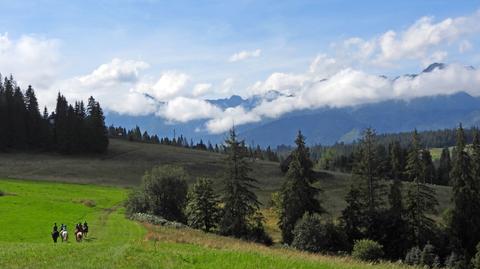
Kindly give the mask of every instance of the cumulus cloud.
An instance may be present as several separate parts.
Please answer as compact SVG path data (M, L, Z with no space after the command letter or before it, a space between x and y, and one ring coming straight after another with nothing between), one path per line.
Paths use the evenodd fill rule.
M197 99L182 97L177 97L164 104L156 114L170 121L177 122L187 122L193 120L211 118L216 116L221 115L222 111L217 107L213 105L206 101Z
M140 71L149 67L148 63L142 61L124 60L114 58L111 62L101 65L90 74L83 76L77 78L80 82L86 85L94 86L99 85L105 86L106 85L115 85L119 83L134 83L138 81Z
M236 62L246 60L246 59L259 57L261 54L261 50L259 49L255 49L257 50L248 51L244 50L233 54L229 59L229 62Z
M200 84L196 84L193 89L192 94L195 97L203 96L210 92L212 88L212 84L208 83L198 83Z
M425 63L433 59L443 59L447 55L444 48L457 42L461 51L469 48L468 41L464 39L480 32L480 10L471 15L452 18L448 18L435 23L434 17L422 17L406 29L402 31L398 31L390 30L377 37L365 40L358 37L350 38L344 41L341 45L342 53L347 57L351 57L356 60L369 62L373 64L385 67L402 60L419 60Z
M190 77L186 74L176 71L167 71L161 75L159 79L153 84L149 83L141 83L136 87L136 91L140 93L147 94L154 97L158 100L164 101L178 96L181 92L185 90Z
M233 123L238 125L260 121L265 118L277 118L289 112L307 109L315 109L323 107L343 107L359 105L394 99L408 100L412 98L445 94L452 94L463 90L473 96L480 96L480 70L472 69L456 64L452 64L443 69L436 69L431 72L421 73L417 76L404 76L394 79L375 75L351 68L342 69L327 79L323 80L316 80L314 76L308 77L294 95L286 96L284 95L272 100L263 100L259 105L248 111L241 107L227 110L207 122L206 127L209 132L220 133L230 129Z
M60 54L60 42L55 39L49 39L33 35L24 35L16 39L9 37L8 33L0 34L0 71L4 75L13 74L17 81L24 87L29 84L33 85L38 89L44 89L48 88L52 80L57 74L59 66Z

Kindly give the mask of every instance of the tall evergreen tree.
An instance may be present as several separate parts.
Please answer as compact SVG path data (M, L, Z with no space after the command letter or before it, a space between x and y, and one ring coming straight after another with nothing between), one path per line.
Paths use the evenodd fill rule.
M234 129L231 129L229 138L225 142L228 155L226 159L226 172L224 182L224 188L222 200L224 206L220 223L219 228L221 234L238 237L243 237L248 235L250 228L250 221L257 212L260 204L255 193L252 190L258 181L248 176L251 169L249 164L246 159L247 155L247 150L242 142L237 140L237 136Z
M400 180L403 178L404 174L404 160L401 147L399 141L394 141L396 142L392 142L389 146L390 161L391 177L391 178L395 180Z
M356 186L352 185L348 193L345 198L347 205L343 211L340 219L342 226L346 234L349 241L351 245L357 240L362 239L365 233L364 227L365 219L365 210L366 206L363 202L360 189Z
M88 111L87 122L88 129L90 134L89 139L90 150L93 152L102 153L106 151L108 147L108 134L107 129L105 125L105 120L102 109L99 103L95 101L94 97L90 97L88 101L87 110ZM141 132L139 135L141 140Z
M353 172L354 177L360 182L361 189L363 197L364 197L368 215L374 215L384 204L384 198L386 193L384 185L380 182L379 171L381 164L377 154L376 137L375 131L371 128L367 128L364 133L363 139L361 141L357 155L357 161L354 167Z
M34 92L33 88L29 85L27 90L25 93L25 101L27 117L27 143L30 148L36 148L42 145L41 139L44 137L42 125L42 121L39 108L37 99Z
M21 148L23 149L27 147L27 112L24 101L24 96L20 88L21 87L16 86L14 91L13 100L13 113L10 115L13 117L12 134L12 146L17 148Z
M325 211L321 206L317 196L320 190L312 185L316 180L312 171L313 165L309 155L309 150L305 143L305 138L299 131L295 142L297 146L291 155L291 161L286 175L286 179L284 183L280 194L281 204L279 220L279 225L282 232L282 238L284 243L291 244L293 237L293 230L297 221L306 213L322 213Z
M8 118L7 99L6 94L3 82L2 81L1 74L0 77L0 151L6 149L8 145L7 141L9 136L8 133Z
M472 165L472 160L466 150L466 143L465 134L461 124L457 130L457 141L455 149L455 157L453 163L453 167L450 175L453 185L453 208L451 217L450 228L455 242L460 250L463 250L467 259L470 259L475 253L476 244L480 241L480 199L478 185L473 173L475 173L477 164ZM474 139L473 154L474 158L478 158L478 134L476 139Z
M429 150L425 149L421 153L424 178L424 182L431 184L433 184L436 176L435 173L435 167L433 163L431 155Z
M450 173L452 168L451 163L450 152L448 148L443 148L442 151L437 172L437 181L436 183L440 185L446 185L446 186L450 184Z
M406 171L408 178L412 183L409 185L406 201L406 208L407 212L406 216L411 230L411 235L415 243L420 246L426 243L430 234L431 229L434 225L434 222L427 214L435 212L435 208L438 204L435 195L435 190L426 184L425 179L425 171L422 160L422 152L417 131L415 130L413 134L411 148L408 157Z
M201 229L207 232L216 227L220 218L219 198L215 193L212 186L212 181L207 179L199 179L191 188L187 196L187 201L186 212L188 224L194 228Z

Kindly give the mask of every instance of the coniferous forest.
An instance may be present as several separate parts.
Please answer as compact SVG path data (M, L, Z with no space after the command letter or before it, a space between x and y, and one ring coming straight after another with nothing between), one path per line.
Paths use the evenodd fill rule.
M11 75L0 81L0 151L20 150L39 151L54 151L64 154L93 153L104 153L108 147L108 138L101 106L93 97L89 98L86 106L82 101L78 101L73 104L69 104L64 96L59 93L57 99L55 110L49 113L46 106L41 114L34 89L30 86L23 92Z

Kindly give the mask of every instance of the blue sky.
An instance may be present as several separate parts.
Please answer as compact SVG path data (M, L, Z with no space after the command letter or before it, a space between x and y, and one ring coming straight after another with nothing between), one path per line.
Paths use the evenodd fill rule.
M476 1L208 1L151 1L1 1L0 32L3 41L0 45L0 71L4 74L13 73L22 84L32 83L37 90L44 104L51 105L56 91L61 90L74 98L81 98L93 94L104 100L107 110L130 114L156 113L160 118L184 121L200 118L216 120L226 117L225 112L199 103L203 98L227 96L234 93L244 95L263 93L269 90L302 89L318 80L352 69L371 75L383 74L393 76L418 72L432 61L478 66L480 62L478 30L480 2ZM145 93L172 103L196 105L201 106L199 116L192 116L192 111L185 111L186 117L172 115L169 111L178 111L178 107L168 108L150 104L139 95ZM368 95L378 90L361 86L363 101L381 100ZM259 120L266 115L253 115L244 121ZM421 39L425 32L432 33L432 38ZM337 102L341 105L350 105L358 102ZM113 95L119 95L119 100L106 99ZM245 114L245 111L237 111L231 115ZM139 108L122 109L122 105ZM322 104L308 104L314 108ZM14 56L5 56L8 51ZM314 62L320 67L311 67Z

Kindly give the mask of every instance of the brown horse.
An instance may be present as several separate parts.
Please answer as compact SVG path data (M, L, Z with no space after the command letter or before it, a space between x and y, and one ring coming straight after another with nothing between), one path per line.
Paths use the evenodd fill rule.
M78 230L75 232L76 240L77 242L81 242L83 238L83 232Z

